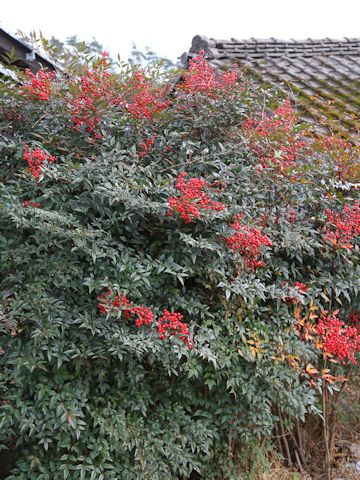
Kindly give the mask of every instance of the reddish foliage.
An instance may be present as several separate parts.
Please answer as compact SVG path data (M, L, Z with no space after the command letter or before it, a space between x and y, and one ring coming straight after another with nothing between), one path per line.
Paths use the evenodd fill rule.
M327 136L319 137L321 138L317 141L321 141L322 148L327 152L332 153L336 151L342 150L343 151L347 151L353 148L352 144L342 139L342 138L331 135L329 135Z
M326 136L321 136L312 140L311 144L313 152L317 152L321 155L325 152L330 156L336 171L337 178L341 181L358 182L360 178L360 165L359 161L360 147L359 145L354 145L337 136L331 135Z
M294 282L294 284L292 288L296 288L303 294L307 292L308 288L309 287L305 284L300 282ZM289 296L286 298L286 302L289 304L295 304L299 303L299 300L298 299L294 297ZM288 287L288 283L287 282L283 282L282 284L283 286L287 285Z
M360 317L359 313L352 310L349 315L348 321L349 325L356 327L359 331L359 335L360 333Z

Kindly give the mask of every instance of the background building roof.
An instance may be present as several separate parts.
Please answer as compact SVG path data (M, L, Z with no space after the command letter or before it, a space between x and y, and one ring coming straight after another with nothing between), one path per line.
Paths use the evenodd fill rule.
M36 50L25 42L3 28L1 26L0 31L0 73L9 77L9 74L14 75L11 71L1 64L1 56L3 60L6 55L13 51L16 58L14 65L22 69L29 68L34 74L41 68L51 70L55 70L56 68L53 62L49 59L45 53Z
M305 120L315 124L330 123L334 129L348 132L352 135L359 136L360 129L360 38L346 38L337 40L328 38L317 40L310 39L302 40L278 40L274 38L241 40L233 38L229 40L220 40L197 35L193 39L190 52L183 56L183 61L204 50L209 61L214 67L227 67L237 64L263 84L275 85L294 100L299 108L300 115Z

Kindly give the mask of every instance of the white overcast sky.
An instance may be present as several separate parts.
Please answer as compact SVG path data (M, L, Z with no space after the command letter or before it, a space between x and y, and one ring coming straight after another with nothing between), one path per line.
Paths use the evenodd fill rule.
M192 37L198 34L216 38L227 39L232 37L244 39L252 37L269 38L323 38L360 37L360 0L171 0L21 0L14 1L0 0L0 26L13 32L21 30L27 33L41 30L46 37L53 35L63 40L67 37L76 34L80 40L87 40L94 37L114 56L120 53L122 60L126 60L133 41L141 49L148 45L158 54L174 59L190 48Z

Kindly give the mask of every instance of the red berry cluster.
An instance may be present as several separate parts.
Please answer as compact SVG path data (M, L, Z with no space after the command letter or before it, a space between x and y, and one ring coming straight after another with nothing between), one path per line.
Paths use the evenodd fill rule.
M289 223L293 223L297 221L297 215L295 211L291 210L289 211L287 211L287 215L286 218Z
M235 84L237 79L237 71L233 70L217 75L214 69L206 60L204 51L200 51L198 55L189 61L189 66L183 77L183 82L180 86L185 92L194 94L199 92L204 93L213 98L218 98L217 90L223 93Z
M92 70L87 69L78 84L78 94L73 96L69 104L68 109L71 115L74 130L78 130L84 126L86 132L90 134L89 141L93 143L101 138L100 128L100 124L103 113L107 110L109 106L120 106L136 119L149 119L166 108L169 104L169 100L164 100L164 93L157 88L153 88L153 84L143 71L139 70L133 72L132 76L121 89L120 86L110 74L110 63L107 58L108 54L104 51L102 59L97 62ZM145 141L144 146L147 153L150 146L150 141Z
M185 323L181 321L183 317L180 313L172 313L165 309L163 312L163 316L158 320L158 330L160 335L160 339L162 340L172 336L178 336L179 340L180 340L187 345L189 349L193 349L193 345L188 327Z
M351 248L352 246L350 242L358 237L360 233L360 209L359 205L356 201L353 206L345 204L342 212L336 213L330 209L326 211L328 226L327 224L324 239L327 242L331 243L334 247L345 248Z
M179 197L170 197L168 200L169 209L167 215L170 216L175 212L179 213L186 223L190 223L194 218L196 219L200 218L201 211L204 210L220 211L224 210L225 206L224 203L212 201L209 196L204 190L205 188L209 188L209 183L205 180L197 178L190 178L189 180L185 180L186 172L181 172L177 179L176 188L183 194Z
M148 138L141 142L140 143L140 148L139 157L142 158L148 154L152 149L153 146L155 142L156 136L157 138L156 132L153 136L153 137Z
M149 325L152 323L154 316L153 312L152 312L151 308L142 306L137 306L139 307L133 307L131 310L132 313L138 317L135 319L135 323L137 327L140 327L145 324L145 325Z
M28 208L29 206L32 207L39 207L42 205L39 203L27 200L24 200L23 204L24 208Z
M112 294L111 289L96 298L99 300L98 307L101 314L109 314L115 309L121 309L126 319L132 319L135 315L135 326L140 327L152 324L154 319L154 313L150 307L140 306L133 306L124 293L120 293L116 295ZM183 317L180 313L172 313L167 310L164 310L163 315L158 321L158 325L157 326L160 340L163 340L172 336L178 336L179 340L186 344L190 350L193 348L193 344L190 338L190 333L187 325L181 321Z
M102 113L111 105L116 105L120 102L118 93L109 71L110 63L107 59L108 53L104 52L102 57L94 66L92 70L87 69L81 77L79 82L77 82L77 93L73 94L72 98L68 105L68 110L71 116L71 120L73 123L72 128L77 131L84 126L86 132L90 135L89 139L91 143L103 137L99 131Z
M265 266L265 262L258 259L261 253L261 247L271 246L272 244L271 240L265 235L261 233L258 229L241 225L239 220L235 220L230 226L235 232L235 233L224 238L225 242L230 249L239 253L243 259L245 268L248 268L253 271L258 268Z
M300 282L296 282L295 281L294 286L298 288L301 292L306 293L308 289L308 286L305 284Z
M131 318L132 309L130 301L127 298L125 294L121 293L114 296L110 289L104 293L99 297L96 298L101 301L98 304L100 313L105 314L109 313L113 308L122 308L124 315L127 319Z
M36 75L26 68L25 72L27 79L27 83L22 86L22 94L27 96L28 98L46 101L48 100L52 93L52 82L57 73L53 72L47 72L42 69L40 69Z
M30 171L35 178L39 178L41 171L42 166L47 162L51 163L55 161L55 159L52 155L48 155L45 151L38 147L32 150L29 150L28 145L25 145L24 154L23 153L24 159L29 165Z
M164 99L164 93L157 88L154 88L152 83L150 80L142 70L139 70L134 72L132 76L124 87L121 98L121 104L135 119L149 119L166 108L169 104L169 100Z
M320 345L322 350L329 353L344 363L348 361L353 364L356 364L356 353L360 351L360 331L359 326L350 326L338 318L338 310L321 317L316 327L316 330L321 339L321 343Z
M292 133L293 126L296 120L294 109L292 107L289 99L287 99L278 108L273 111L271 117L264 114L260 121L250 117L242 126L245 136L248 140L250 149L259 157L261 168L272 166L281 171L293 166L306 145L306 142L300 139L298 135Z

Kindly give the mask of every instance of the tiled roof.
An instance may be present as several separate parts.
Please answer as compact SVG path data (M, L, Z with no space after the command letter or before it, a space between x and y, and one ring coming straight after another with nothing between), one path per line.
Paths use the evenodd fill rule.
M203 49L209 61L214 67L223 67L237 64L259 81L266 84L276 85L294 99L303 118L312 123L318 123L331 121L332 128L348 131L351 135L360 136L360 38L346 38L337 40L328 38L317 40L310 39L304 40L294 40L260 39L238 40L234 38L227 40L218 40L195 35L190 51L184 58L189 58Z

